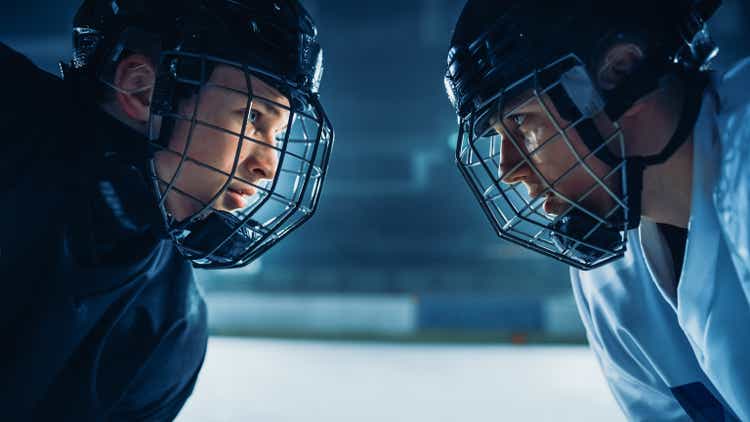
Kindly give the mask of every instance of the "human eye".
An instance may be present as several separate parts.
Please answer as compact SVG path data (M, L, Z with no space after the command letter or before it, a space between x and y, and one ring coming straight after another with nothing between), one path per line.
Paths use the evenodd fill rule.
M252 109L248 110L247 108L241 108L236 110L232 113L240 119L243 119L252 124L255 124L261 116L261 113L256 110Z
M261 113L254 109L251 109L249 113L248 114L248 121L251 123L255 123L260 117Z
M510 116L509 119L513 122L516 127L520 127L526 122L526 118L527 118L526 114L520 113L519 114L515 114Z

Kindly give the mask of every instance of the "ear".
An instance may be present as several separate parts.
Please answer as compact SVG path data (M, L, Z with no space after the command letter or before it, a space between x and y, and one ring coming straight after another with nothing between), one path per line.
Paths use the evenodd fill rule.
M618 43L608 49L597 69L597 82L600 88L606 91L614 88L627 76L632 73L637 64L641 62L644 58L644 54L641 48L635 44L631 43Z
M613 89L622 82L623 79L632 73L636 66L643 60L645 55L641 47L633 43L618 43L609 48L597 69L597 83L600 88L605 91ZM638 113L641 108L641 102L636 102L631 108L627 110L624 116L630 116Z
M153 64L150 59L141 54L131 54L121 60L116 69L113 84L115 88L115 101L124 114L137 122L144 123L148 121L150 112L150 103L155 81L155 70Z

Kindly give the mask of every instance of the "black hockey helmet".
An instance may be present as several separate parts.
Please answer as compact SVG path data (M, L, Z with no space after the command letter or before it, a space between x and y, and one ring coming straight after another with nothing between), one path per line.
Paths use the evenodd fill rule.
M181 253L199 267L236 267L246 265L312 216L317 206L333 141L333 128L319 101L318 91L323 69L323 58L316 27L311 17L297 0L85 0L75 16L73 32L74 52L71 67L90 79L113 87L112 76L117 62L126 52L135 51L150 56L156 68L148 138L156 153L163 152L180 158L175 174L160 174L155 158L150 161L156 202L163 212L166 229ZM228 66L245 74L247 90L239 93L246 96L246 121L238 133L200 119L197 104L189 115L179 113L179 102L207 85L213 69L219 66ZM197 127L207 128L221 135L235 137L237 152L231 168L218 168L215 164L197 161L188 150ZM272 180L245 180L238 170L240 151L244 143L275 150L277 164ZM275 146L244 133L255 115L253 107L260 102L288 117L284 130L276 136ZM181 173L188 166L199 166L221 175L226 181L208 198L197 197L179 184ZM240 182L254 193L240 209L221 209L219 199ZM166 203L170 195L179 195L195 203L195 213L178 221ZM169 147L175 124L190 124L190 133L183 151ZM255 94L252 87L255 78L269 85L286 97L284 103ZM211 85L238 94L237 89Z
M626 250L627 230L639 225L642 172L645 167L666 161L688 137L698 111L705 78L702 72L718 51L707 34L705 23L720 5L720 0L706 0L696 3L686 0L607 2L592 0L469 0L462 11L452 37L445 80L448 96L457 113L459 124L456 158L458 166L499 236L528 248L582 269L594 268L621 257ZM658 88L661 78L669 74L678 74L688 82L689 97L676 135L659 155L647 157L626 157L618 119L638 100ZM616 87L606 89L598 84L595 72L609 47L623 42L637 44L645 54L642 63ZM553 131L529 149L516 127L509 127L518 116L513 113L530 104L538 104ZM567 171L547 177L534 164L534 155L555 142L565 145L573 163ZM505 183L522 167L530 168L542 189L530 195L519 190L518 183ZM575 196L567 195L559 188L574 172L587 172L592 186ZM501 168L503 142L512 144L517 163L512 169ZM595 210L586 204L587 198L597 191L603 193L610 205L606 210ZM550 212L542 210L550 197L565 205L565 210ZM574 131L589 151L577 150L570 138ZM608 172L596 171L591 164L594 159L605 164ZM607 131L594 121L602 116L608 120Z

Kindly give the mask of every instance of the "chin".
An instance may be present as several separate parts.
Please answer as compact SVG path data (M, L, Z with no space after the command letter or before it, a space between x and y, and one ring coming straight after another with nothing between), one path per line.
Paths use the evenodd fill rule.
M555 217L560 215L566 212L570 206L566 203L553 196L550 196L545 200L543 208L544 212L549 215Z

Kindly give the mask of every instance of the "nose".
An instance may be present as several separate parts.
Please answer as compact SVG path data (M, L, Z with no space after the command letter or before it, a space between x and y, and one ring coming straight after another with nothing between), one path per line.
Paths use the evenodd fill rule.
M502 178L502 182L508 184L514 184L529 178L532 173L527 163L519 164L523 162L523 156L519 150L522 145L514 145L515 141L505 134L501 132L500 137L500 156L499 171Z
M253 180L262 180L260 179L270 180L274 178L277 172L278 160L278 152L275 147L276 143L275 136L271 133L267 133L261 134L257 133L251 138L254 140L249 142L250 153L246 159L246 167L252 175Z

